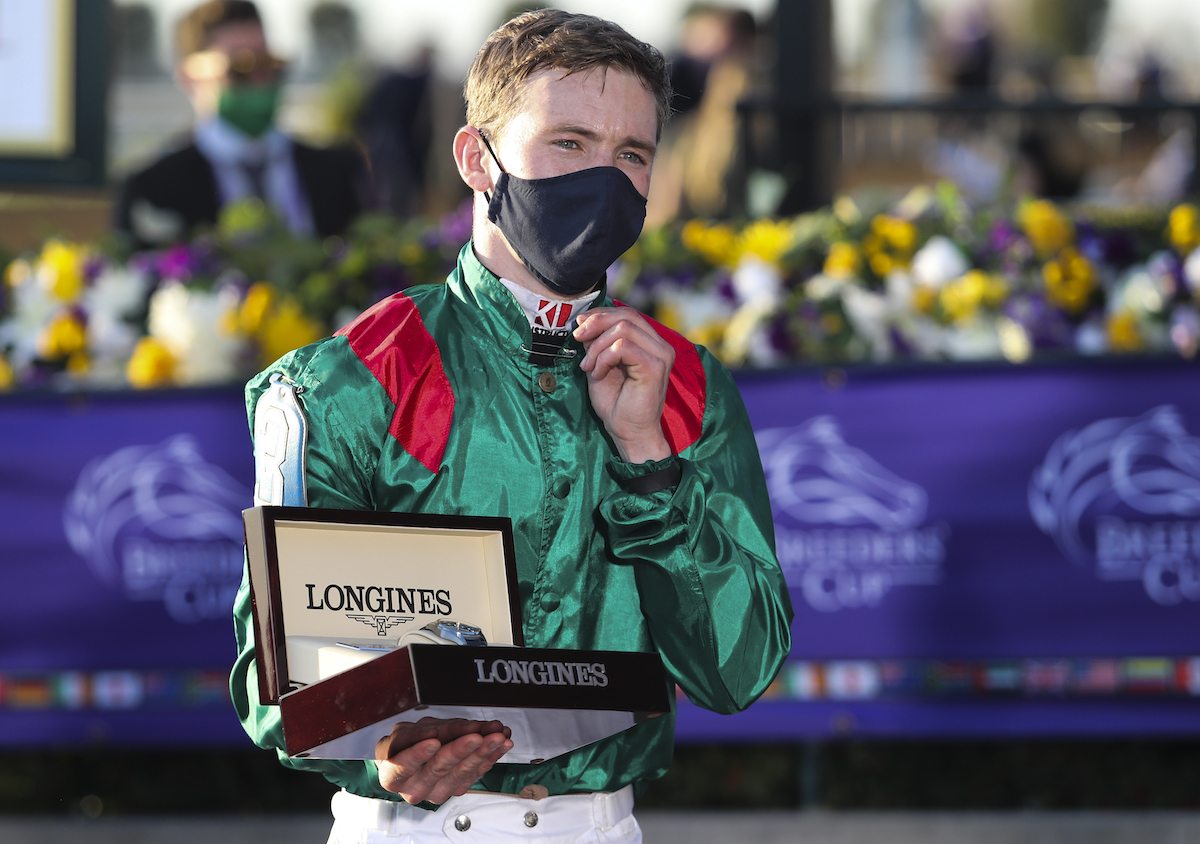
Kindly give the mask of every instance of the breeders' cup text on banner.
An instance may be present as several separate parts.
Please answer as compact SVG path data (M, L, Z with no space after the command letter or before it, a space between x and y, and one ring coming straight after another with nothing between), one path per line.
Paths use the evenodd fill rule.
M1185 601L1200 601L1200 439L1189 435L1177 408L1163 404L1138 417L1100 419L1079 430L1068 431L1057 439L1029 482L1029 504L1035 524L1053 539L1067 559L1105 581L1126 581L1140 585L1152 601L1168 606Z
M84 467L64 506L64 528L69 544L102 582L121 590L129 601L161 601L173 620L184 623L227 617L240 581L243 558L243 531L239 512L251 493L222 469L205 461L194 438L178 434L159 444L127 447L95 459Z
M799 589L810 608L826 612L878 606L894 587L935 585L940 580L950 530L947 524L926 522L928 499L924 489L893 474L867 453L845 442L835 417L823 414L794 427L765 429L756 433L774 517L778 557L791 586Z

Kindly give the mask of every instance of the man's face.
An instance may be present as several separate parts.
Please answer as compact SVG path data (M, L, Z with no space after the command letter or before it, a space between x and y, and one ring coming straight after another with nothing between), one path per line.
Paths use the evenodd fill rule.
M225 24L213 29L207 49L184 59L180 72L181 81L192 96L198 110L207 113L214 112L221 91L234 86L268 87L277 84L280 76L280 63L269 51L262 25L250 21Z
M505 169L514 176L525 179L545 178L596 167L613 165L625 173L642 196L647 196L656 147L657 115L655 99L635 75L613 68L563 76L561 71L550 69L533 74L526 83L522 110L507 124L494 147ZM493 160L488 166L494 180L500 173Z

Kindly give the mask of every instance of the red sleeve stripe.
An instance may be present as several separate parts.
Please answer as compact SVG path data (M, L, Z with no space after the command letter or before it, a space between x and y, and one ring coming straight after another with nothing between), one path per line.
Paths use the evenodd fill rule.
M403 293L398 293L378 303L336 334L346 336L353 351L384 388L395 407L389 432L409 454L435 474L439 469L448 441L455 399L443 367L439 349L427 330L413 301Z
M665 437L673 452L678 454L698 440L702 430L706 398L706 375L698 352L694 344L681 334L646 316L648 321L658 334L674 348L676 356L670 375L661 424ZM624 303L614 300L614 304L628 308Z

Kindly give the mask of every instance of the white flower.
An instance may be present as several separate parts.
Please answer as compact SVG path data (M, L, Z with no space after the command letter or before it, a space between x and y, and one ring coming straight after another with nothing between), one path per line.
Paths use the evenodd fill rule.
M145 300L150 288L150 280L147 274L127 267L108 265L96 278L92 284L85 292L83 298L90 315L102 310L116 317L135 317L145 305Z
M702 326L714 323L724 323L731 317L733 310L730 305L718 296L703 292L699 292L679 287L663 285L658 294L660 303L672 309L679 319L682 333L686 333Z
M93 368L119 373L136 345L140 331L132 322L142 312L151 284L149 275L126 267L108 266L84 293L83 300L88 316L88 336Z
M204 291L173 282L163 286L151 296L148 324L149 334L164 344L178 362L177 381L184 385L229 382L239 374L239 359L244 349L244 341L222 327L230 312L238 306L239 295L236 289L227 286L214 291Z
M37 344L39 335L61 309L63 304L54 297L50 289L41 283L36 275L31 272L9 290L11 315L0 323L0 348L9 347L9 361L17 369L23 368L37 357Z
M896 314L901 314L911 310L915 288L912 275L907 270L899 269L894 269L884 278L884 287L889 309Z
M1115 289L1109 299L1108 310L1112 312L1127 310L1140 317L1161 312L1165 301L1169 294L1163 287L1169 280L1154 277L1144 266L1132 270L1119 280Z
M1002 347L995 320L977 317L968 323L948 328L943 338L945 354L953 360L982 360L1000 358Z
M846 285L842 291L842 301L845 312L856 334L863 338L869 346L872 359L877 362L884 362L891 358L893 350L892 343L889 333L891 311L888 300L884 296L853 285Z
M761 329L764 323L768 322L774 311L774 305L766 300L750 301L738 309L728 323L726 327L722 349L722 356L727 362L738 365L747 361L756 339L762 335Z
M1093 319L1083 323L1075 330L1075 348L1081 354L1088 356L1104 355L1108 350L1108 344L1107 333L1103 324Z
M756 303L763 302L773 306L780 302L782 283L780 272L777 268L752 255L747 255L742 258L732 276L733 287L742 303Z
M950 239L942 235L933 235L914 256L912 263L912 277L919 284L939 289L951 281L960 277L970 269L970 264L957 245Z
M839 293L841 287L847 284L846 280L821 273L813 276L805 282L805 294L811 299L819 301L827 299Z
M1190 253L1184 264L1184 276L1189 288L1193 295L1200 295L1200 247Z

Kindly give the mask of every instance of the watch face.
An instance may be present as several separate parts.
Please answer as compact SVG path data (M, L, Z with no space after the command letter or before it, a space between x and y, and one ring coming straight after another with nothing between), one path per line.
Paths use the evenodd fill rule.
M443 620L436 623L436 632L443 637L462 644L486 644L486 640L480 628L473 625L451 620Z

